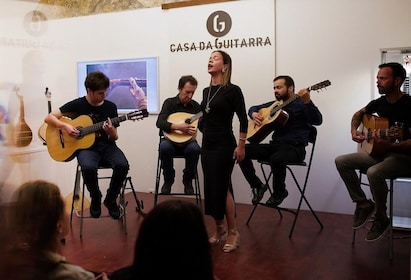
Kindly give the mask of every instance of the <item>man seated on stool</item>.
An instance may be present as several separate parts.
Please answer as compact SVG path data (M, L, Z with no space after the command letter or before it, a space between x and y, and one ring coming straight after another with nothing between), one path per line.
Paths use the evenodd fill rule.
M174 184L175 172L173 161L175 154L183 155L185 159L185 167L183 171L184 194L194 194L192 182L195 176L198 161L201 149L195 139L197 128L193 123L188 123L185 120L202 111L198 102L191 100L197 87L198 82L193 76L189 75L180 77L178 85L178 95L167 99L163 103L162 108L157 120L156 125L160 130L160 136L161 138L159 148L160 157L162 164L164 183L161 189L161 194L170 194L172 185ZM169 116L175 113L187 113L187 116L172 123L173 116Z
M95 143L88 149L79 150L76 155L79 164L81 168L83 178L91 197L90 213L93 218L98 218L101 214L101 199L102 195L98 185L98 168L101 161L107 162L113 170L113 172L110 183L104 202L104 204L107 208L111 217L118 220L120 216L120 211L116 201L129 169L129 164L124 154L118 147L115 142L118 138L117 130L110 120L118 116L116 105L112 102L105 99L107 90L110 83L108 78L103 72L92 72L87 75L84 83L87 92L86 96L78 98L69 102L57 109L53 111L46 117L45 121L49 124L64 130L72 137L78 137L80 132L70 124L60 121L64 114L68 113L78 115L88 115L92 117L95 122L105 122L102 128L98 133Z
M252 143L246 144L245 151L245 159L239 163L241 169L246 179L250 185L253 191L252 203L256 204L261 201L268 186L264 185L256 175L252 159L265 161L269 162L273 173L274 179L273 193L266 203L267 206L276 207L289 195L285 185L286 171L286 164L290 162L300 162L304 160L306 152L305 148L308 144L308 139L312 125L320 125L322 122L322 115L318 109L311 100L308 89L303 89L298 92L299 98L287 105L283 109L288 115L288 119L284 125L277 126L270 142L266 144ZM257 126L261 126L264 117L259 112L260 109L269 107L276 101L286 101L296 97L294 90L295 86L292 78L288 76L279 76L274 79L273 84L274 93L276 100L260 105L250 107L248 114Z
M386 180L392 177L411 177L411 97L400 90L406 76L406 71L401 64L394 62L380 64L376 80L377 87L381 97L371 101L364 107L353 114L351 121L351 132L352 140L363 145L365 149L361 151L338 156L335 160L336 167L352 200L356 204L353 220L352 229L360 229L364 226L375 211L375 218L371 227L366 236L366 241L375 241L380 239L389 228L390 222L386 212L387 208L387 202L388 188ZM361 186L358 174L358 170L366 173L373 201L367 197ZM373 115L377 116L386 120L389 132L377 125L372 126L371 119L367 121ZM365 119L363 131L358 129ZM369 136L376 137L370 142ZM381 120L375 119L375 123L380 123ZM368 136L362 131L371 132Z

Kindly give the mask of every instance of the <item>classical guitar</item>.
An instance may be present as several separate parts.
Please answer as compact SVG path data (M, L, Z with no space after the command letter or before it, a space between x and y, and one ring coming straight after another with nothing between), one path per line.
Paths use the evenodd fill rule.
M20 115L18 124L14 127L13 138L14 136L14 142L15 146L19 147L23 147L27 146L31 143L32 139L32 131L28 125L25 120L24 105L23 96L19 94L19 88L15 86L15 92L18 98L19 98L20 108Z
M192 114L183 112L175 112L177 113L170 114L168 118L167 119L168 122L175 124L185 123L189 124L193 126L197 129L199 119L200 119L204 113L200 112L196 114ZM183 145L196 139L196 134L192 135L183 132L178 130L175 130L169 133L163 132L165 138L171 141L176 144L181 145Z
M43 143L44 144L46 144L46 139L47 123L44 122L39 128L38 131L38 136ZM51 104L51 93L48 89L48 87L46 87L45 92L44 94L47 100L48 108L48 113L50 113L52 109Z
M282 109L286 106L298 99L300 96L297 94L291 98L285 101L280 100L275 102L269 106L265 108L261 108L258 113L263 116L263 120L260 126L257 126L253 120L249 120L248 126L247 139L250 143L259 143L265 139L275 128L283 125L287 122L288 118L288 113ZM320 90L332 84L328 79L324 81L313 85L307 89L310 91L315 90Z
M385 149L384 148L382 143L382 145L374 141L377 134L376 130L380 130L378 136L387 137L396 141L401 141L403 134L403 129L400 125L389 127L389 122L387 118L379 117L378 116L365 114L362 120L362 131L366 139L359 145L360 150L364 151L373 156L381 155L385 153Z
M92 146L95 141L97 131L101 130L105 121L94 123L91 117L87 115L82 115L74 119L63 117L60 120L75 127L80 131L80 135L77 137L73 137L67 134L67 132L63 130L50 125L47 126L46 137L47 148L50 155L55 161L69 161L73 159L77 151L81 149L86 149ZM119 123L126 120L139 120L148 117L148 113L146 109L142 109L111 119L111 121L115 127L119 126Z

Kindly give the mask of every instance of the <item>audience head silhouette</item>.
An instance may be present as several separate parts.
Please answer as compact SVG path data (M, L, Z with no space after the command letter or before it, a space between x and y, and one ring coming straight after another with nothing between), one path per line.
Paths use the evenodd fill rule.
M212 264L210 246L208 241L208 237L202 214L198 206L190 202L179 200L169 200L159 204L149 212L142 223L137 239L135 247L135 254L131 279L161 279L165 277L168 279L194 279L198 280L205 279L209 280L213 279Z
M65 209L65 202L61 195L59 188L55 184L41 180L27 182L23 184L17 189L13 195L11 204L9 208L5 230L4 237L7 242L1 249L0 279L13 279L17 280L34 279L95 279L94 274L75 265L67 263L61 254L62 244L61 240L65 237L69 230L68 216Z

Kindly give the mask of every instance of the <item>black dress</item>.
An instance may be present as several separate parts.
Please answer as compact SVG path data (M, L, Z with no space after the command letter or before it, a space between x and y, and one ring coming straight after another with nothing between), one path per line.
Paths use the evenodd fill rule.
M245 106L244 97L240 88L232 83L224 87L216 86L207 87L203 91L203 100L201 104L204 113L200 128L203 134L201 159L203 171L204 179L205 214L210 215L217 220L223 220L226 206L226 197L228 189L233 193L231 176L234 165L233 152L237 145L232 126L234 113L236 113L240 123L240 132L246 133L248 124Z

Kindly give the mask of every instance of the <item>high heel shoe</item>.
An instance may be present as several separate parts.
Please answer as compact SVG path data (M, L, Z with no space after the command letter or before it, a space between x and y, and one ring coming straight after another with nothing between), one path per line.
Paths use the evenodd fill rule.
M225 240L226 238L227 233L225 229L223 224L219 225L217 225L217 229L213 236L209 238L209 243L212 245L217 245L221 240Z
M227 240L223 248L223 251L227 253L234 251L239 247L240 240L240 236L239 232L235 229L231 229L233 230L230 230L227 236Z

